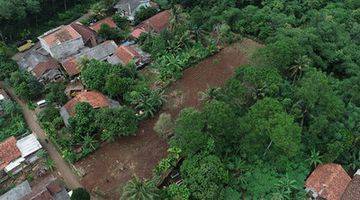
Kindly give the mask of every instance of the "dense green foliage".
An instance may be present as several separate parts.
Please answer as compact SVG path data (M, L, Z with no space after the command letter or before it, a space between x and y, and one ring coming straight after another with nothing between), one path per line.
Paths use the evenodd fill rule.
M142 6L144 7L140 7L140 8L137 12L136 10L134 22L135 24L139 24L141 22L151 17L157 13L157 9L152 7L148 7Z
M78 189L74 189L73 192L73 193L70 199L73 200L90 200L90 195L88 191L86 189L82 188L76 188Z
M6 101L0 101L0 106L2 109L3 115L0 115L0 142L6 139L11 136L19 136L26 133L27 131L27 127L21 111L18 105L14 102L9 100L4 100Z
M50 29L60 25L69 23L82 16L95 1L93 0L65 0L61 1L45 0L0 0L0 24L2 24L0 31L0 40L11 42L18 40L22 40L37 37Z
M360 135L359 116L360 103L359 98L359 47L360 41L358 35L360 29L359 4L354 1L285 1L281 0L251 1L232 1L214 0L210 2L178 0L184 7L183 12L170 4L176 16L190 24L188 29L204 33L194 41L199 42L210 32L228 35L242 35L262 40L266 44L254 56L252 66L242 66L223 88L214 88L206 92L206 100L204 108L200 111L190 108L183 109L175 123L174 134L170 142L172 148L181 148L181 154L185 159L180 168L183 184L179 186L172 184L161 193L165 199L239 199L243 196L247 199L304 199L303 183L311 170L320 163L333 162L340 163L350 172L359 168ZM161 75L165 77L176 77L183 68L176 57L182 53L172 54L175 42L182 49L189 47L188 41L175 38L166 42L165 37L177 37L171 28L167 36L165 32L159 36L147 36L142 38L143 47L153 54ZM167 1L161 1L163 6ZM168 62L163 57L169 57ZM163 167L163 161L158 165ZM166 67L167 73L162 72Z

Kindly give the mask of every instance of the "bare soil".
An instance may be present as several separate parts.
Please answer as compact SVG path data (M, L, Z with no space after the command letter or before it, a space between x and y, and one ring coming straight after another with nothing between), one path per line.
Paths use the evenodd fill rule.
M155 118L141 122L137 136L117 139L118 140L112 143L103 144L101 148L91 155L84 159L76 163L76 167L82 169L86 174L81 180L81 184L93 193L106 199L119 199L120 192L123 185L135 175L142 178L151 178L153 169L159 161L167 155L168 144L154 132L153 128L158 116L153 117ZM248 63L248 59L254 51L262 45L246 38L242 42L234 44L223 49L215 55L206 59L198 64L185 70L182 78L171 85L167 91L167 102L163 109L160 113L165 112L169 113L175 118L183 108L190 107L201 108L201 102L199 99L199 92L204 91L210 87L215 87L222 86L234 73L235 68Z

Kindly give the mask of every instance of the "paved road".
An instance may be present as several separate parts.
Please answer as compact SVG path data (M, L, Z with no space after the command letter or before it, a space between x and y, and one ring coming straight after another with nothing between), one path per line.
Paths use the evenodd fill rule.
M32 132L36 134L40 141L43 147L48 153L52 160L54 161L56 169L57 169L67 186L72 189L76 188L81 187L81 185L76 175L73 174L73 172L66 161L60 155L55 147L49 140L48 144L45 140L47 136L44 130L42 129L37 121L37 118L34 111L28 109L26 104L19 99L14 93L12 89L4 86L3 82L0 82L0 87L5 88L9 95L21 106L24 117L28 126Z

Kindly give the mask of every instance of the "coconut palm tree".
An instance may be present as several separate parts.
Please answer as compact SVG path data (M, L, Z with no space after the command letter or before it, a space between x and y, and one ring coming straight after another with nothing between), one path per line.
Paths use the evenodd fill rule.
M135 177L126 184L123 189L123 193L121 199L124 200L154 200L159 198L156 187L148 182L140 180L138 177Z
M318 167L316 166L322 163L321 159L323 157L319 155L321 154L320 153L314 149L312 150L311 151L310 159L309 157L307 160L310 164L311 166Z

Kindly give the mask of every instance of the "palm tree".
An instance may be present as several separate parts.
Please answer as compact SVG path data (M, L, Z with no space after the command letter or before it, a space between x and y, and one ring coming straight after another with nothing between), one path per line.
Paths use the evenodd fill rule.
M320 153L314 149L312 151L311 149L311 154L309 159L306 160L309 162L311 166L318 167L316 166L322 163L321 159L323 157L319 155L321 154Z
M148 182L140 180L138 177L135 177L126 184L123 189L123 193L121 199L126 200L153 200L158 199L159 196L158 196L156 187Z
M82 137L83 139L84 145L85 147L89 147L93 150L97 149L96 148L95 146L96 142L93 137L91 137L88 133L87 135Z
M293 79L293 82L300 79L304 71L310 66L311 62L310 58L309 58L305 55L295 60L295 62L296 64L290 68L290 74Z

